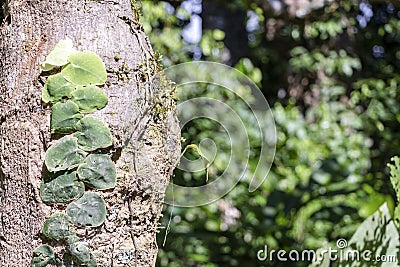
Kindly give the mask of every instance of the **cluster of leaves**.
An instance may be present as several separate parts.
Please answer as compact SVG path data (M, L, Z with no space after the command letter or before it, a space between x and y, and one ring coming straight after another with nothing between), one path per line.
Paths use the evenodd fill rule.
M44 222L43 233L47 238L67 244L67 251L64 255L62 261L77 264L81 266L96 266L96 261L84 242L80 242L75 230L78 227L97 227L104 223L106 212L105 202L100 195L94 192L85 192L85 187L100 190L106 190L115 187L116 181L116 171L115 166L109 155L102 153L101 149L111 146L111 136L109 128L99 119L85 115L105 107L108 102L108 98L99 86L105 83L107 76L104 64L96 54L90 51L76 51L73 46L72 40L66 39L60 41L49 54L42 66L43 71L51 74L47 79L43 89L42 98L44 102L52 104L51 127L51 133L64 135L50 146L45 155L45 164L48 171L43 177L40 189L40 195L44 203L49 205L66 206L65 213L54 213ZM61 262L56 256L53 249L47 245L43 245L35 249L32 261L32 267L38 267Z

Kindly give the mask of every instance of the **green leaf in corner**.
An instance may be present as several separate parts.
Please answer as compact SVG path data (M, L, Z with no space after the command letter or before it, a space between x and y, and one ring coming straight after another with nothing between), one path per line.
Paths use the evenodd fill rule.
M42 94L42 98L45 103L51 102L53 103L59 101L63 98L71 98L73 92L75 88L74 85L69 82L59 73L59 74L52 75L48 78L43 90Z
M398 227L400 226L400 159L397 155L390 160L394 163L392 164L388 164L388 165L390 169L390 175L391 173L390 180L392 185L396 193L397 202L397 206L395 208L394 214L394 218L395 222Z
M77 123L76 128L78 132L74 133L74 137L78 138L78 143L80 148L86 151L93 151L100 148L104 148L108 147L112 145L111 138L111 134L109 128L101 121L97 119L92 117L86 116Z
M46 152L45 159L45 163L49 171L54 172L71 169L75 168L77 166L83 162L85 157L86 157L87 153L78 148L78 139L72 136L65 136L54 143Z
M108 189L115 187L116 181L116 171L115 166L113 162L109 156L100 154L92 154L85 159L84 163L79 166L77 172L80 179L82 181L88 186L92 188L103 190Z
M393 187L396 193L398 203L399 201L400 203L400 158L396 156L397 157L394 157L390 160L395 164L388 164L390 171L391 176L390 179Z
M57 173L47 173L43 179L40 188L40 195L43 202L47 204L64 204L70 201L78 198L83 195L85 188L83 183L77 180L76 172L59 172Z
M51 126L51 133L70 133L75 131L75 127L78 121L82 119L83 115L79 113L79 109L78 105L73 102L69 100L64 103L57 103L52 107Z
M61 74L69 81L75 84L80 85L100 85L104 84L107 78L106 68L103 62L99 56L93 52L89 51L81 51L71 54L69 57L69 62L71 63L63 67Z
M53 248L47 245L42 245L38 247L33 251L33 256L31 264L31 267L42 267L46 266L50 264L54 264L55 262L55 254Z
M389 267L394 266L399 266L398 256L400 251L399 233L391 217L387 204L385 202L374 214L369 217L361 224L348 242L344 239L340 239L336 241L336 247L332 247L337 251L336 255L342 255L333 260L327 252L333 248L327 243L320 249L318 249L312 263L308 267L327 267L331 266L348 267L375 266ZM390 256L395 261L380 262L377 266L374 259L384 259L385 256L388 260Z
M70 230L69 222L69 218L67 215L60 213L55 213L46 220L44 224L43 230L43 234L47 237L58 241L62 240L66 240L70 237L75 235L75 233Z
M67 207L66 211L72 223L78 226L94 227L98 227L104 222L106 215L106 208L104 200L97 193L89 192L85 192L83 196L77 200L70 203Z
M388 267L395 266L399 266L398 256L400 252L400 240L398 231L391 217L387 204L385 203L372 215L365 220L358 228L348 243L348 246L344 249L347 256L353 250L357 250L361 256L364 251L371 251L371 258L378 257L381 259L385 256L395 256L394 262L383 262L378 266ZM353 258L351 262L347 261L344 258L339 264L340 267L345 266L353 267L360 266L372 266L371 261L367 261L364 257L356 259Z
M78 105L81 112L84 113L91 113L97 110L104 108L108 103L108 99L106 95L100 87L93 85L82 87L81 86L76 89L72 94L72 100Z
M68 57L77 50L73 47L73 43L71 39L67 38L63 40L60 40L46 58L41 67L42 67L42 71L47 71L51 70L55 67L58 66L62 66L68 63Z

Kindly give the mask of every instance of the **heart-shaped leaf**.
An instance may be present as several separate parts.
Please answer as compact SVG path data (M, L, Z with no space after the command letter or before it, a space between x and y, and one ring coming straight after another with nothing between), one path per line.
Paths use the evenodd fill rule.
M54 143L47 151L45 157L45 163L49 171L54 172L70 169L74 168L83 162L85 157L86 157L87 153L78 148L78 139L72 136L65 136Z
M72 93L72 100L78 105L81 112L84 113L90 113L103 108L107 105L108 101L108 99L104 92L103 93L102 89L94 85L89 85L91 86L79 87Z
M47 237L58 241L62 240L66 240L68 238L72 236L75 236L75 233L70 230L69 223L69 219L67 215L60 213L55 213L46 220L44 224L43 230L43 234Z
M108 147L112 145L111 138L111 134L109 128L101 121L97 119L92 117L86 116L77 123L76 128L77 132L73 135L78 139L78 143L80 148L86 151L93 151L100 148L104 148Z
M97 266L97 262L95 258L91 253L90 255L90 261L85 263L85 266L88 267L95 267Z
M48 176L44 178L41 184L40 189L40 196L44 203L49 204L63 204L75 199L79 198L84 192L85 188L83 183L77 180L76 172L59 172L54 174L52 173L48 173Z
M79 109L78 105L73 102L69 100L64 103L57 103L52 107L51 126L51 133L69 133L73 132L78 121L83 118L83 115L79 113Z
M89 51L82 51L71 54L67 60L71 63L63 67L61 74L69 81L75 84L80 85L100 85L104 84L107 78L106 68L103 62L100 57L93 52Z
M67 207L66 211L72 223L78 226L96 227L101 225L104 221L106 216L106 208L104 200L96 193L90 192L85 192L83 196L77 200L70 203Z
M54 264L55 262L55 254L53 248L47 245L42 245L38 247L33 251L33 257L31 263L31 267L42 267L46 266L50 264Z
M44 88L42 92L42 100L46 103L51 102L53 103L59 101L63 98L71 98L73 90L75 89L75 87L72 83L68 82L59 72L59 74L51 75L47 80L45 84Z
M42 70L44 71L48 71L52 69L56 66L62 66L68 63L68 57L77 50L73 47L73 43L71 39L67 38L59 41L48 55L42 65Z
M77 172L80 179L88 186L92 188L103 190L108 189L115 187L116 181L116 171L115 166L113 162L109 156L100 154L92 154L85 159L84 163L79 166Z
M77 263L78 263L83 266L89 266L93 267L96 266L96 262L93 256L85 244L81 242L77 242L79 243L75 243L68 246L68 251Z

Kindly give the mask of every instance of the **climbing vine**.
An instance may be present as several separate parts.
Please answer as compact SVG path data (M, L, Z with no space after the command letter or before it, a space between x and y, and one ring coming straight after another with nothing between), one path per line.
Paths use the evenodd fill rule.
M112 145L110 129L100 120L87 115L106 106L108 102L108 98L100 87L106 82L107 75L104 63L99 56L90 51L78 51L74 48L72 40L68 38L59 42L48 55L41 67L44 75L48 77L43 89L42 96L43 101L52 105L52 111L50 127L51 133L61 137L48 148L45 155L45 164L48 171L43 175L40 190L40 196L43 202L49 205L66 206L65 211L53 214L45 222L43 228L43 235L50 240L59 242L66 247L62 251L63 255L61 259L50 245L44 244L35 249L33 253L32 267L41 267L50 264L74 266L96 266L96 260L89 250L86 244L79 239L76 230L83 227L98 227L102 225L106 216L106 205L102 197L94 191L114 188L116 183L116 172L115 165L108 154L103 151ZM91 188L93 191L84 191Z

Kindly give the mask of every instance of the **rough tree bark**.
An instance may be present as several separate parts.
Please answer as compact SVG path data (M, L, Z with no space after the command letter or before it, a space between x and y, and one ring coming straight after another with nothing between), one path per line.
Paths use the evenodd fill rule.
M63 207L51 207L42 203L39 193L45 151L51 143L49 124L51 109L40 101L44 78L40 76L40 64L55 44L66 37L72 39L79 50L90 50L95 52L104 60L108 73L108 81L104 89L109 98L109 103L106 108L93 114L110 126L113 137L113 151L118 175L117 188L101 193L107 204L107 220L101 227L83 231L79 237L87 242L98 262L98 266L154 266L157 252L156 235L165 190L179 154L179 128L175 114L174 91L166 84L159 84L155 87L149 87L149 81L156 72L158 67L154 54L145 35L132 12L131 2L127 0L102 1L80 0L9 0L1 0L2 18L0 29L0 224L0 266L30 266L33 249L45 241L41 232L45 218L56 211L61 211Z

